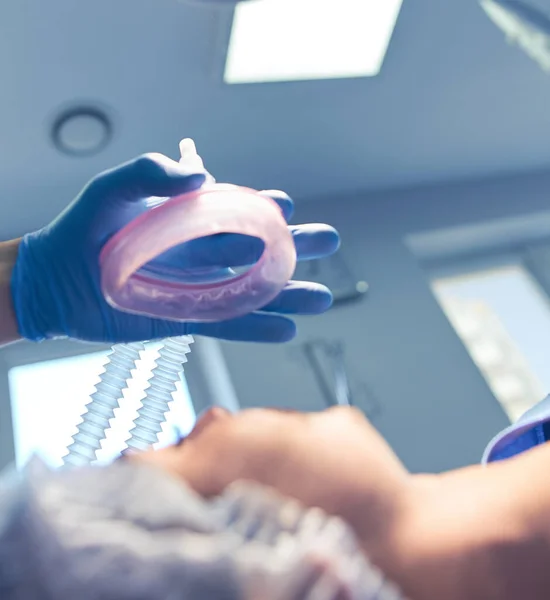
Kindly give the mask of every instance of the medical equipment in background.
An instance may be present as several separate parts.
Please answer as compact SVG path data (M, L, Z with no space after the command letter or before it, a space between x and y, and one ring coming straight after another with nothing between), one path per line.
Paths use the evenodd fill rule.
M253 190L233 185L216 183L212 176L206 173L206 180L201 189L172 198L151 201L149 210L138 217L114 235L103 248L100 257L102 291L107 301L115 308L126 312L182 322L210 322L231 319L253 312L273 300L292 276L296 266L296 252L292 236L276 202ZM145 346L141 343L114 345L100 381L90 399L64 461L66 465L81 465L93 462L119 405L119 401ZM238 234L260 238L264 243L264 250L258 261L243 273L219 279L219 269L210 270L211 278L202 270L200 279L186 281L193 273L166 268L151 262L166 251L195 239L223 233ZM193 340L190 335L165 340L151 374L143 403L138 412L127 446L142 451L157 442L166 414ZM180 142L181 162L191 172L205 172L192 139Z
M372 422L380 415L382 410L379 400L369 384L367 384L361 376L357 377L346 360L346 349L343 340L319 339L312 339L296 347L291 350L291 359L295 361L304 359L310 369L324 399L327 407L340 406L358 406Z
M550 17L539 10L523 2L515 0L481 0L480 3L482 8L488 16L505 34L509 42L517 45L536 62L545 72L550 72Z
M365 298L369 290L369 286L366 281L357 279L346 262L344 257L340 252L330 257L306 261L304 261L298 265L295 274L295 279L302 280L313 281L324 285L331 289L333 296L333 308Z
M319 341L317 340L303 343L303 351L323 393L327 402L328 406L353 406L353 402L348 375L344 362L344 350L342 342L337 342ZM332 380L329 384L328 377L332 376Z

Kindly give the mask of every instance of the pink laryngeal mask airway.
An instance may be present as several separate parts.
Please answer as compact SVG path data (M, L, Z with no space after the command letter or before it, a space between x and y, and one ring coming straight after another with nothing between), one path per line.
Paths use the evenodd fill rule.
M280 209L275 202L250 189L224 184L210 184L196 191L172 198L146 212L115 234L103 248L100 257L102 291L106 299L113 307L127 312L178 321L205 322L231 319L259 309L275 298L291 277L296 265L296 255L294 243ZM229 280L196 284L173 280L173 272L164 274L157 268L158 277L139 271L146 264L174 246L202 237L220 233L234 233L260 238L265 244L263 255L248 271Z

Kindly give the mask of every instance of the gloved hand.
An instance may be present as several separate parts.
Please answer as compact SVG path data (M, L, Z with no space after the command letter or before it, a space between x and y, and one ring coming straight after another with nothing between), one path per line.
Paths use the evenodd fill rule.
M70 206L47 227L25 236L21 242L12 280L12 294L19 331L24 338L35 341L60 337L67 337L88 341L113 343L155 339L187 334L196 334L231 340L266 342L282 342L290 340L295 334L295 323L284 315L321 313L329 308L332 298L328 288L312 282L290 282L277 298L261 311L236 319L215 323L177 323L128 314L115 310L104 300L100 287L99 252L113 234L147 209L147 200L152 197L170 197L199 188L204 181L204 173L189 173L178 163L160 154L148 154L101 174L93 179ZM196 240L175 248L156 260L183 268L224 268L254 263L263 251L263 243L254 238L232 234L222 234ZM318 258L334 253L339 245L338 232L326 225L309 224L290 227L300 260ZM282 192L263 192L278 203L287 220L292 214L293 204L290 198Z

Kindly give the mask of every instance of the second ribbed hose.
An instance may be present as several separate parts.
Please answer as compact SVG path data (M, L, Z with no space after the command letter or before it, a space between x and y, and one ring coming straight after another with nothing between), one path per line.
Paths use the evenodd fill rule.
M169 410L169 403L173 400L172 395L176 390L176 384L179 380L183 367L183 363L187 361L186 355L190 352L190 344L194 341L190 335L181 337L166 339L163 346L158 351L159 355L148 382L149 386L145 389L146 395L142 402L142 406L138 411L138 416L134 421L134 427L130 431L131 437L127 443L129 448L135 450L146 450L158 441L158 436L162 430L162 425L166 419L165 415Z

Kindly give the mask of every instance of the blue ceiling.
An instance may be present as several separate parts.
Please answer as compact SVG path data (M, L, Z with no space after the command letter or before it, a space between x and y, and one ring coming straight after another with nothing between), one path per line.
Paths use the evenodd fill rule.
M258 187L280 187L300 199L452 179L469 178L550 166L550 79L518 49L510 46L474 0L405 0L381 75L376 78L260 85L224 86L222 76L232 14L229 7L190 6L176 0L95 0L89 3L72 0L3 0L0 4L0 235L9 236L40 225L59 211L93 173L145 151L161 151L176 157L178 140L185 136L194 137L208 167L219 178ZM48 131L57 110L80 100L106 106L113 118L116 133L110 146L96 157L79 159L62 156L50 144ZM550 0L530 2L550 12Z

